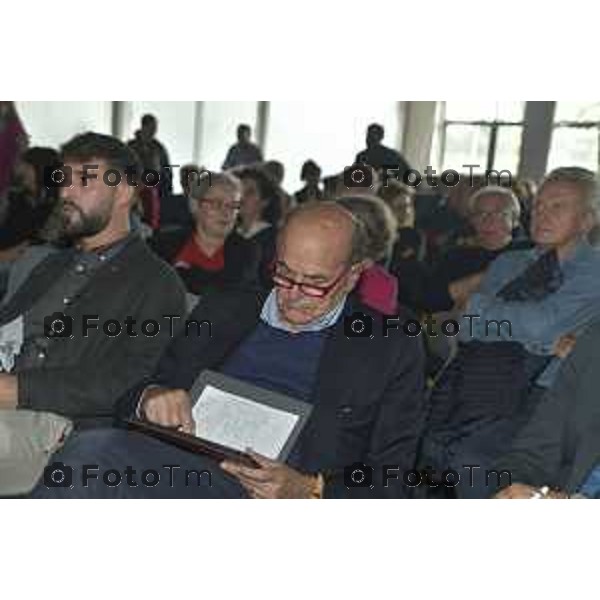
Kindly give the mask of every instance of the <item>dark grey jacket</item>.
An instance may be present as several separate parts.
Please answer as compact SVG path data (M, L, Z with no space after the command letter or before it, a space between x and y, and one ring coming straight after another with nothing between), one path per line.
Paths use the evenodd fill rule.
M500 468L510 470L513 483L523 483L536 486L549 485L573 492L582 484L593 467L600 462L600 321L588 328L577 342L575 349L564 363L554 384L538 407L531 420L516 439L510 451L499 463Z
M72 317L74 325L72 339L50 340L42 365L17 371L19 392L18 407L55 412L89 424L88 420L96 421L113 416L114 403L127 389L152 372L164 348L170 339L169 322L162 317L171 313L181 317L176 323L183 323L185 316L185 289L173 269L157 257L139 237L133 236L119 254L94 274L73 303L64 310L65 315ZM4 325L30 309L71 263L72 255L68 250L51 254L35 267L27 279L0 310L0 326ZM136 320L137 337L127 335L125 327L118 337L106 337L101 328L89 331L87 338L82 334L83 315L98 315L98 325L111 318L123 323L129 315ZM140 333L140 324L149 318L159 321L160 333L153 338Z

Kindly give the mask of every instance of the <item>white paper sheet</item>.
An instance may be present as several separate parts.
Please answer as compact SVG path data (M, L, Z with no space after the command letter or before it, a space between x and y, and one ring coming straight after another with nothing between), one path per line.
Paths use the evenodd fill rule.
M207 384L194 407L193 414L196 424L196 435L210 441L244 452L249 448L269 458L276 459L290 435L298 419L298 415L264 405L234 394L220 390Z

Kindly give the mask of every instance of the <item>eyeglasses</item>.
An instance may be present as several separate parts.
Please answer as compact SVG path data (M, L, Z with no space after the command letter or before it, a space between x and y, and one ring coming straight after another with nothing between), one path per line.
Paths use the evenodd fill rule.
M490 219L497 218L501 218L508 219L512 217L513 211L509 209L504 210L492 211L481 211L472 213L472 218L480 221L484 221Z
M346 268L334 281L327 285L317 285L300 282L284 275L277 271L277 265L274 265L271 276L275 286L284 289L291 289L297 286L300 292L308 297L319 298L324 298L330 293L348 273L353 268L351 267Z
M226 200L211 198L203 198L199 200L199 204L204 204L212 210L218 210L223 212L228 211L236 212L240 210L241 206L241 202L238 202Z

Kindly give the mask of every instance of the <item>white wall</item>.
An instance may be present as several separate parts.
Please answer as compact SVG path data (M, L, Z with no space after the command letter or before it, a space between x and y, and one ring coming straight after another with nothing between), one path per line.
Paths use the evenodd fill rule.
M157 139L166 147L172 165L184 165L193 161L196 125L195 120L195 101L175 101L171 102L157 101L134 101L127 103L124 117L125 129L123 137L127 140L132 139L136 130L140 128L140 118L147 113L152 113L158 120L158 126ZM175 193L180 191L179 180L180 170L176 167L172 170Z
M365 127L371 122L381 122L386 128L386 144L397 147L402 143L402 150L413 167L422 170L429 164L436 168L441 103L433 101L406 102L392 101L276 101L268 103L264 149L266 158L281 160L287 168L285 185L292 192L300 187L299 173L302 162L311 157L323 167L324 175L340 171L364 146ZM229 146L235 142L235 131L238 124L243 122L251 125L255 131L255 140L259 130L257 101L191 101L171 102L137 101L129 102L83 101L16 101L17 108L33 144L57 147L78 133L90 130L111 134L113 108L118 105L118 132L124 140L131 139L142 115L147 112L155 114L159 120L158 137L168 149L172 163L181 165L195 161L210 169L219 170ZM538 179L545 173L552 134L554 102L527 102L525 116L526 122L521 153L519 175ZM174 180L178 191L178 172Z
M302 163L308 159L313 159L322 167L324 175L331 175L342 171L344 167L352 164L357 153L365 148L365 137L367 125L374 122L384 125L386 132L385 144L393 147L397 145L400 122L397 101L336 101L282 101L270 102L265 151L265 158L282 161L286 168L286 177L284 185L292 193L302 186L299 177Z
M16 101L17 110L30 137L31 145L58 147L77 134L88 131L94 131L107 134L111 133L111 102L99 101Z
M253 139L256 143L256 130L258 105L258 101L204 101L201 108L202 118L199 157L202 166L210 170L220 170L230 146L237 141L236 133L238 124L249 124L253 131Z

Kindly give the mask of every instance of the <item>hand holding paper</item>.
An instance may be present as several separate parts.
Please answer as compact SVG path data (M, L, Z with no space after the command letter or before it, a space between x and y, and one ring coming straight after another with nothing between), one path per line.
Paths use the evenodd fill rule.
M237 478L252 498L261 499L290 498L312 498L315 484L315 477L301 473L281 463L267 458L251 450L247 450L248 454L261 466L257 469L247 467L233 461L225 461L220 465L223 470Z

